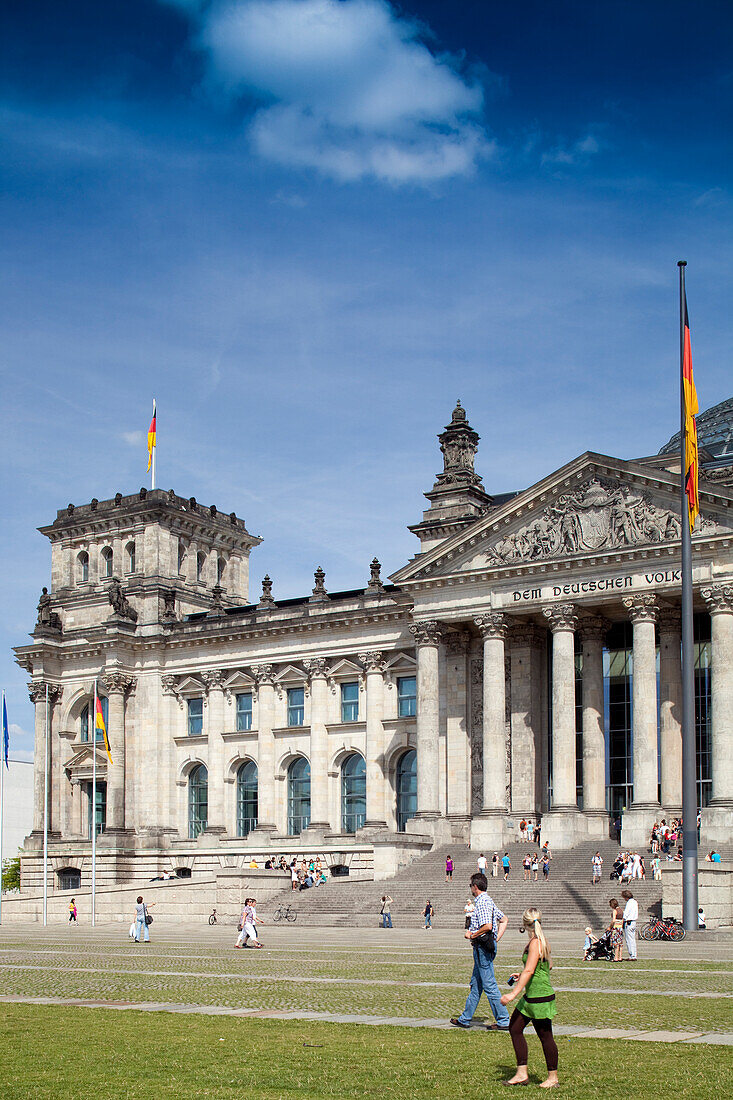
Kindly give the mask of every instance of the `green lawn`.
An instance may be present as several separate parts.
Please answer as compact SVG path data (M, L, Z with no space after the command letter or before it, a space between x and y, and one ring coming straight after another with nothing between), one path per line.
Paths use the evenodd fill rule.
M514 1071L511 1044L507 1035L264 1020L220 1018L3 1004L0 1008L0 1048L3 1052L3 1100L25 1100L79 1096L89 1100L128 1100L183 1097L309 1100L325 1097L426 1100L504 1095L499 1082ZM560 1038L560 1072L564 1095L575 1100L623 1095L638 1100L655 1100L667 1096L699 1098L718 1093L720 1083L733 1077L733 1049L708 1047L634 1043ZM530 1037L530 1076L535 1083L545 1076L539 1043Z

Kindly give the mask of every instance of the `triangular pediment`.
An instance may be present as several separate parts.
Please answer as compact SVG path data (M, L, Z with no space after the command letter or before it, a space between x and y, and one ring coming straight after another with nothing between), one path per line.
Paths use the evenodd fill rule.
M77 749L71 757L63 765L66 771L78 777L86 777L88 771L90 777L93 769L93 750L90 742ZM107 758L101 742L98 742L96 755L97 771L102 778L102 772L106 773Z
M352 676L356 678L360 677L364 671L363 667L348 659L342 659L329 669L327 678L332 679Z
M561 562L624 556L646 550L680 546L680 499L679 476L668 470L612 458L588 452L484 516L404 567L389 579L401 585L447 576L481 574L531 567L550 567ZM693 538L702 539L717 534L730 534L733 530L733 499L729 491L705 492L701 484L701 512Z

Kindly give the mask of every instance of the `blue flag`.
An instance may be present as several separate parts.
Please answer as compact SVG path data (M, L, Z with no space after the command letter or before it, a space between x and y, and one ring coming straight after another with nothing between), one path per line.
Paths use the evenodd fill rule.
M2 718L2 736L3 746L2 748L3 758L6 768L9 768L8 758L9 760L9 730L8 723L6 701L3 693Z

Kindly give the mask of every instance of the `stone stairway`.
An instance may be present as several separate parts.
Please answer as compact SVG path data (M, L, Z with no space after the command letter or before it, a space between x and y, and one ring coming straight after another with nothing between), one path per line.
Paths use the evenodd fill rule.
M470 896L469 878L477 869L476 861L479 853L453 846L440 848L415 861L391 879L377 882L331 880L323 887L297 892L284 892L271 900L272 909L281 901L289 903L298 911L297 922L310 925L370 927L378 925L382 894L386 893L393 899L392 910L394 925L419 928L423 923L422 914L428 897L435 911L434 926L464 928L464 904ZM504 882L501 868L497 878L489 877L489 894L509 917L511 926L520 927L522 913L530 905L535 905L543 911L543 922L547 928L581 929L590 924L596 933L607 925L610 915L608 899L620 896L621 884L608 878L619 846L607 841L581 845L570 851L553 853L549 881L525 882L521 864L525 854L537 850L532 846L516 843L507 846L512 866L508 882ZM648 878L644 881L635 880L630 887L639 904L640 920L648 919L650 911L660 913L662 884ZM591 858L599 850L604 860L602 882L594 886L591 882ZM445 883L445 858L450 852L455 866L452 883ZM648 876L650 858L645 855ZM489 862L494 852L486 851Z

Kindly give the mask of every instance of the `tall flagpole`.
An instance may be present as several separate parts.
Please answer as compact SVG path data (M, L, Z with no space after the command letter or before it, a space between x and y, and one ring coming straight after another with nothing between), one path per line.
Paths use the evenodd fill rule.
M49 685L46 681L45 690L45 719L44 742L44 796L43 819L43 925L47 927L48 919L48 874L47 870L48 850L48 797L49 777L48 773L49 741Z
M0 926L2 923L2 859L3 827L4 785L5 762L6 758L5 751L5 731L6 701L5 692L3 689L2 694L2 716L1 720L2 726L2 750L0 754Z
M97 703L97 681L95 677L94 686L92 738L92 754L93 764L91 817L92 843L91 890L91 924L94 928L96 921L96 810L97 792L96 769L96 725Z
M682 781L683 853L682 883L683 887L683 923L686 930L696 930L698 926L698 873L696 749L694 677L693 604L691 539L689 507L686 482L686 411L684 375L685 337L685 273L686 261L679 261L680 293L680 384L681 406L681 496L682 560L681 565L682 587Z
M151 489L154 490L156 486L156 463L157 441L157 430L156 407L156 401L153 397L153 418L156 419L156 436L154 441L154 445L152 449L151 462Z

